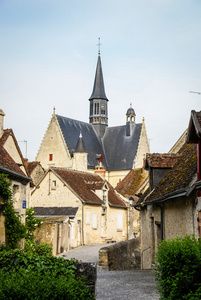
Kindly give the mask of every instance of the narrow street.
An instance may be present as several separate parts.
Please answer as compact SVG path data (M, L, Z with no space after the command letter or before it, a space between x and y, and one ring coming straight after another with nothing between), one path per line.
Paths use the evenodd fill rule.
M123 300L126 299L130 300L139 299L154 300L158 300L159 296L156 289L156 284L154 280L154 276L152 271L148 270L140 270L118 271L108 271L98 267L97 277L96 296L96 300L106 300L104 299L113 300L119 299ZM98 264L98 258L99 249L105 246L104 244L95 244L83 246L73 249L68 252L60 255L67 259L75 258L84 262L95 262Z

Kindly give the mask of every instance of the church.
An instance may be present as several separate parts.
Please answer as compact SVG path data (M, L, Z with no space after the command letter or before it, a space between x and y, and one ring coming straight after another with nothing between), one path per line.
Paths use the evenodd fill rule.
M54 109L53 114L43 139L36 157L36 161L39 161L45 170L51 167L57 167L68 168L73 170L93 172L101 174L114 188L133 168L142 168L146 154L149 152L149 146L144 119L143 117L142 123L136 123L135 120L136 115L134 110L131 105L126 112L125 125L110 127L108 125L108 99L105 90L100 52L99 50L93 89L89 101L89 123L87 123L56 114Z

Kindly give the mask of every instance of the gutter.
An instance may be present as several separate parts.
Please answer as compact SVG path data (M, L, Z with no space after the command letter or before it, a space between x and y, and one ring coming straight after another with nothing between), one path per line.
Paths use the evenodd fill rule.
M189 190L191 189L189 188L183 188L185 189L181 189L168 194L162 197L154 199L154 200L147 201L143 201L142 204L144 205L148 205L153 204L158 202L160 202L158 203L163 202L167 200L172 199L179 197L185 196L187 195Z
M31 181L32 181L32 179L24 175L22 175L20 174L5 168L1 167L0 166L0 171L3 171L4 173L13 175L22 179L28 182Z

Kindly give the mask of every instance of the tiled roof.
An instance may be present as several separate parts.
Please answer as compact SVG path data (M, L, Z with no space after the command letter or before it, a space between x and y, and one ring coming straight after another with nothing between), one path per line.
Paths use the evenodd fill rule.
M26 176L23 171L22 171L18 165L12 158L4 148L0 145L0 168L6 169L6 170L14 172L19 175Z
M35 215L38 216L69 216L74 217L76 215L78 208L79 207L34 207Z
M149 167L156 168L172 168L174 165L178 160L180 156L177 154L162 154L156 153L150 154L148 153L146 157L147 162Z
M112 206L116 206L125 207L125 208L127 207L125 203L119 198L115 192L114 188L107 182L107 183L109 187L108 196L109 204Z
M108 182L105 181L97 174L86 172L82 172L78 171L59 168L51 168L51 170L57 174L84 202L94 204L103 204L103 201L95 194L95 190L100 190L106 182L109 187L109 191L108 196L110 205L120 206L121 207L125 207L125 205L123 201L115 194L114 189L110 186Z
M182 154L180 158L176 164L174 166L167 174L159 184L149 195L146 199L146 201L153 201L159 199L163 197L169 197L167 196L178 191L181 191L188 188L190 183L196 174L197 172L197 149L196 145L192 144L184 144L184 145L181 150Z
M142 172L144 171L140 168L136 169L134 169L130 171L124 179L119 183L115 189L120 194L129 198L130 198L132 195L133 199L137 191L143 183L148 177L148 173Z
M0 145L4 146L5 143L9 136L12 136L14 142L17 150L19 154L20 158L21 156L22 163L27 175L28 175L28 172L24 157L23 156L22 154L16 138L12 129L4 129L3 132L3 134L1 138L0 139Z
M4 129L3 132L3 134L1 138L0 139L0 144L3 146L5 142L9 136L11 133L12 135L12 129Z
M31 175L32 171L36 168L39 163L38 161L34 161L32 162L26 162L27 168L30 175Z

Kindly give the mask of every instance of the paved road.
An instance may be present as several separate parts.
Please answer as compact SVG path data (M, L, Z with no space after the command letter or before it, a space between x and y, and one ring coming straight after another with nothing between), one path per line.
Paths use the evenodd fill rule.
M148 270L141 270L119 271L110 271L104 270L100 267L98 267L97 278L97 291L96 300L122 300L126 299L131 300L139 300L143 299L148 300L159 300L159 296L156 291L156 285L154 279L153 272ZM61 255L68 259L74 258L80 260L84 262L96 262L98 265L99 249L105 246L104 244L96 244L92 245L88 245L79 247L71 250Z

